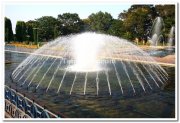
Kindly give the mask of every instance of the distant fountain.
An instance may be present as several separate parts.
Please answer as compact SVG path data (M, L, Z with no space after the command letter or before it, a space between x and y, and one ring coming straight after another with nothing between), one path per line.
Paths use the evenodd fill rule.
M168 45L169 47L173 46L175 42L174 43L174 38L175 28L176 27L172 26L170 32L169 31L168 41Z
M155 60L142 50L135 45L126 40L113 36L88 32L64 37L60 37L53 41L43 46L36 51L28 57L13 71L12 76L13 80L19 84L23 87L28 87L35 88L36 91L40 88L45 88L47 93L48 90L56 90L57 93L66 92L70 94L74 93L78 91L84 94L87 92L95 92L97 95L101 92L107 90L110 95L115 90L120 91L122 94L127 93L134 93L142 91L147 92L163 85L167 81L168 77L167 73L161 66L157 64Z
M162 18L160 17L156 17L153 23L151 34L152 35L151 38L151 43L150 41L152 47L153 46L157 46L159 42L160 41L165 39L161 37L163 37L162 32L164 29L164 23Z

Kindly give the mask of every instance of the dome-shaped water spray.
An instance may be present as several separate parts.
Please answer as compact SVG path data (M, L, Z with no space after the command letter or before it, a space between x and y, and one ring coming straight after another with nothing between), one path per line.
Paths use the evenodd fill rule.
M157 88L164 84L167 80L167 74L163 68L159 65L145 52L133 44L126 40L116 37L108 35L87 32L82 34L71 35L64 37L60 37L55 40L48 43L37 50L29 56L13 71L12 76L13 80L22 86L30 87L35 89L44 88L47 92L51 89L58 93L62 92L66 92L70 94L77 92L85 94L88 92L98 94L106 90L110 94L116 91L123 94L131 92L134 93L139 92L140 89L143 92Z

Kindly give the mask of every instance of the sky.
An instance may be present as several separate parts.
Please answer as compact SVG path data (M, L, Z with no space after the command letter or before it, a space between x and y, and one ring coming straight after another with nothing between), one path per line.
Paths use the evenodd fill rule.
M125 10L129 10L127 9L132 5L130 4L89 4L67 4L63 3L61 4L11 4L5 5L5 16L11 19L11 20L13 31L15 34L15 30L16 22L20 20L23 21L28 22L26 21L33 20L39 18L43 16L52 16L56 18L57 18L58 14L61 14L69 12L70 13L77 13L81 19L83 19L87 18L90 14L95 13L101 11L110 13L113 17L113 18L117 19L119 14Z

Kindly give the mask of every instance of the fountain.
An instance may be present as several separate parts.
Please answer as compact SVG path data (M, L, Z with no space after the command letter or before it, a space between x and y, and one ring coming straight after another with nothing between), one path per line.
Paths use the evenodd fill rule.
M121 94L130 93L140 93L149 91L160 87L166 83L168 76L164 69L151 57L145 52L127 40L118 38L118 37L90 32L84 33L62 37L60 37L48 43L37 50L29 56L14 70L12 74L12 78L15 82L23 87L31 88L36 90L40 89L44 89L47 91L52 90L58 93L62 92L71 94L74 93L83 93L84 95L88 92L89 93L94 93L98 95L107 91L110 95L114 92L121 92Z
M175 28L176 27L172 26L170 32L169 32L168 45L170 47L174 45L174 38Z
M162 31L164 30L164 23L162 18L160 17L156 17L153 23L151 34L152 34L151 41L152 42L150 42L152 46L158 46L159 41L162 39L163 39Z

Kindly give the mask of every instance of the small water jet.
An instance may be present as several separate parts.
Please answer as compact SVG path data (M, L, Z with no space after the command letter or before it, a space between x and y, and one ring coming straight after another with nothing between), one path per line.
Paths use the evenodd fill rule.
M151 36L152 34L151 38L151 42L150 42L152 46L158 46L159 41L164 39L162 34L162 30L163 31L165 27L164 26L164 22L162 18L160 17L156 17L153 23L152 27Z
M133 44L126 40L113 36L103 34L99 34L90 32L80 33L82 34L71 35L64 37L60 37L53 41L46 44L32 54L28 57L13 71L12 76L13 80L22 86L27 87L32 86L37 90L41 88L45 88L46 92L50 89L56 90L57 93L64 92L71 94L74 92L86 94L87 93L96 93L97 95L106 91L111 95L114 92L121 92L122 94L129 93L147 92L154 89L158 88L163 85L168 80L168 76L164 69L159 65L156 62L149 54L145 52Z
M175 44L174 39L175 28L176 27L172 26L169 33L168 40L168 46L170 47L174 45Z

